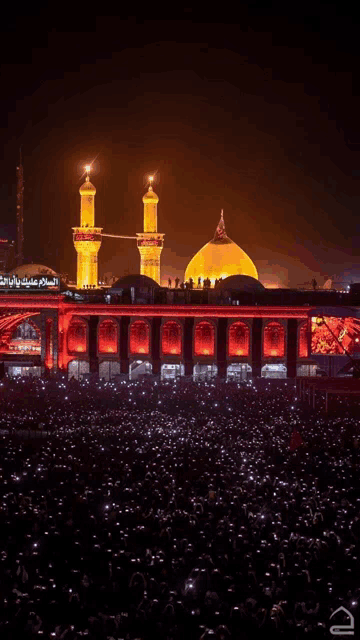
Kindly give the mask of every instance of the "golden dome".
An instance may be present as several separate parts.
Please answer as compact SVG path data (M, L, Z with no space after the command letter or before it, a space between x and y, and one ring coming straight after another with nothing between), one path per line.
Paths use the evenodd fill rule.
M96 189L94 185L90 182L89 177L90 176L86 176L86 180L81 186L79 190L81 196L82 195L91 195L95 196L96 192Z
M148 192L143 196L142 200L144 204L153 203L153 204L157 204L159 201L159 199L157 195L153 190L151 184L148 189Z
M212 285L214 285L216 279L223 279L233 275L246 275L258 280L258 273L254 264L247 254L235 243L227 236L223 216L223 212L221 212L221 217L213 239L201 248L191 260L188 265L185 272L185 282L192 278L196 287L199 276L202 281L206 278L210 279Z

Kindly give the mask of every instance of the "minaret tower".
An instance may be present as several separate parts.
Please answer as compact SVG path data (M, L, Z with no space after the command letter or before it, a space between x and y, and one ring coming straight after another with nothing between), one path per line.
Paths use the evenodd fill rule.
M160 257L163 246L163 239L165 234L157 233L157 206L159 199L153 190L152 185L153 177L149 176L148 192L143 196L144 210L144 233L137 233L137 244L140 254L140 273L149 277L156 281L159 285L161 284L160 265Z
M73 228L73 239L75 248L77 252L77 288L98 288L98 254L101 244L101 236L102 228L94 227L95 219L95 198L96 190L89 177L91 166L85 166L86 178L84 183L80 188L81 204L80 227Z

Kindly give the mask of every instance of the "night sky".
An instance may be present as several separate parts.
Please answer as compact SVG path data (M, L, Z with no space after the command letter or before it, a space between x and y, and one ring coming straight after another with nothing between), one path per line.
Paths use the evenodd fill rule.
M162 278L182 276L189 259L212 237L223 207L227 232L254 260L262 282L294 286L310 281L314 274L321 285L329 275L348 273L354 281L360 281L360 221L359 20L347 4L277 4L264 2L241 6L236 13L222 12L221 3L201 10L179 7L175 18L169 14L151 12L98 18L84 5L69 13L52 4L31 15L4 15L1 25L1 97L0 236L14 232L16 179L15 172L20 144L22 148L25 180L25 260L46 264L75 278L76 260L71 228L79 224L80 188L83 164L96 158L92 178L96 188L96 223L108 233L133 235L142 230L142 204L146 175L156 173L155 191L159 194L158 230L166 234L162 260ZM99 254L99 275L139 272L139 257L135 241L104 238Z

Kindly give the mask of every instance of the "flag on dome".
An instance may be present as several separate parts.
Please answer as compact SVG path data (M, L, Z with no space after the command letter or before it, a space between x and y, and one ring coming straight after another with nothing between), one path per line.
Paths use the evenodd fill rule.
M227 238L227 234L226 232L223 214L223 210L221 210L221 217L216 229L213 241L220 240Z

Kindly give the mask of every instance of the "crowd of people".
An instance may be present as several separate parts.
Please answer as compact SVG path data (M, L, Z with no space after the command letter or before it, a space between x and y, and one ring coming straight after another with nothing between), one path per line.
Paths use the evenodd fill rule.
M1 640L42 638L73 639L180 640L280 638L328 638L331 624L354 624L358 628L360 508L359 473L359 412L353 401L342 399L341 411L326 415L300 404L293 383L257 383L129 382L110 383L53 379L4 379L0 383L1 504L0 633ZM342 605L344 609L330 617Z
M177 276L174 281L174 288L177 289L180 287L180 289L193 290L194 288L194 281L191 276L188 281L180 282L180 280ZM200 275L197 280L197 289L210 289L212 285L210 278L202 278ZM222 277L214 279L214 286L218 285L219 283L223 281ZM172 289L172 280L169 276L168 281L168 287Z

